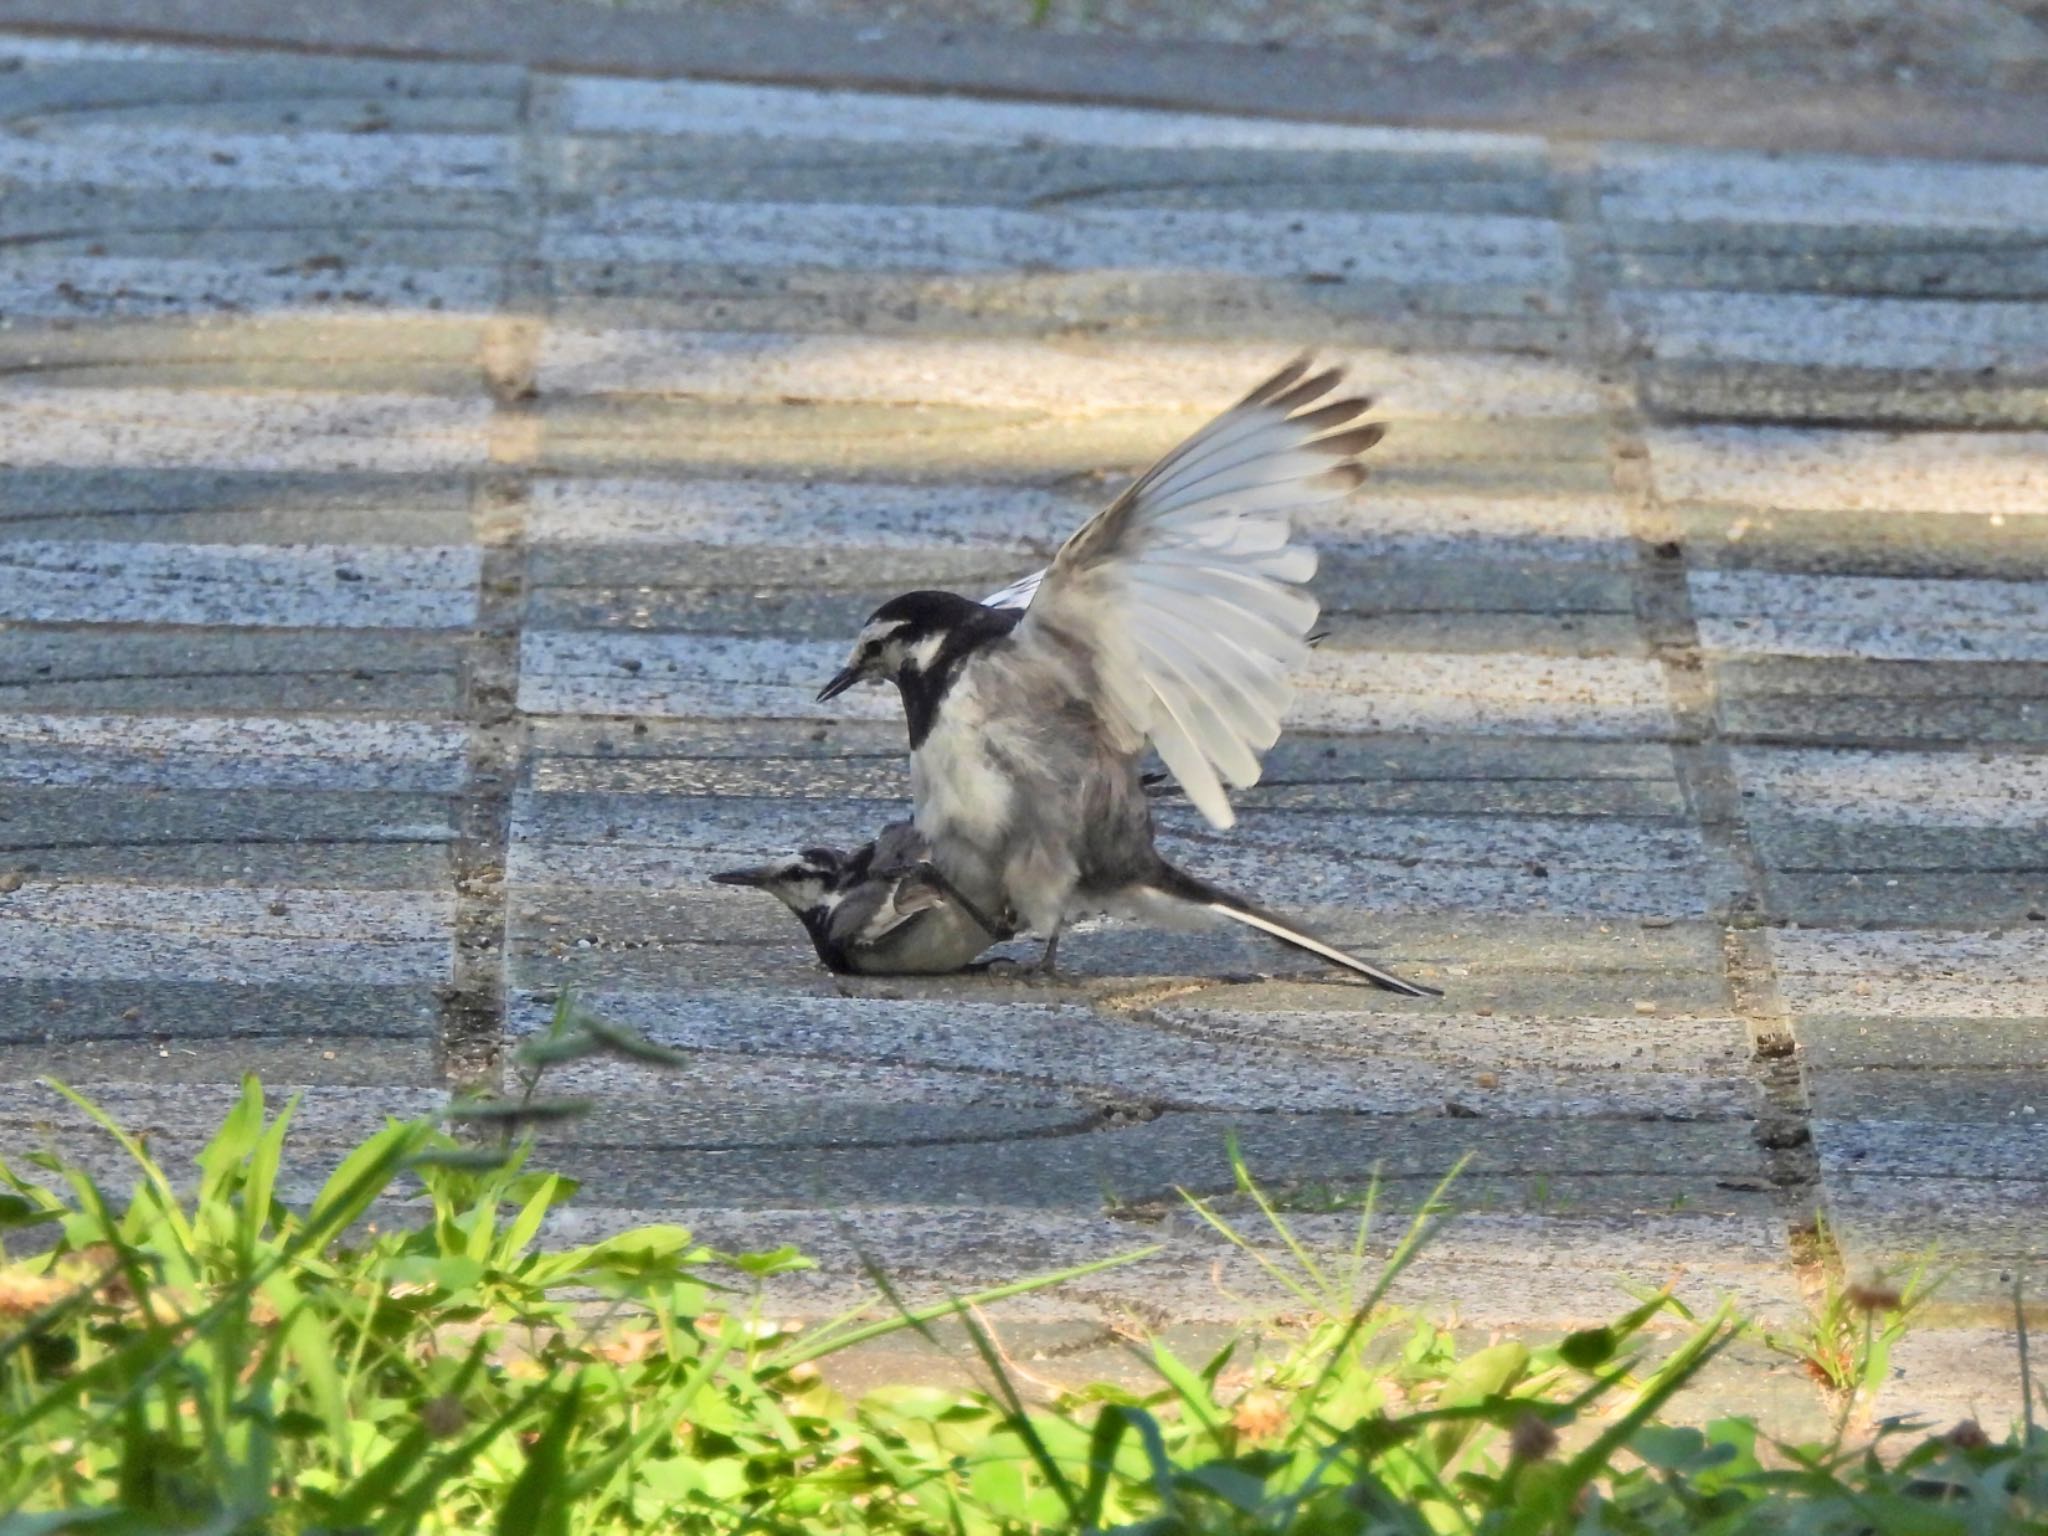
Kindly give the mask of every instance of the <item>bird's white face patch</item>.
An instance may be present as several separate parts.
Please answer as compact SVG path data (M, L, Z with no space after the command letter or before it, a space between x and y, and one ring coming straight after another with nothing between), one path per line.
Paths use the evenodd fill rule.
M908 638L913 626L909 620L873 621L863 629L853 648L849 665L858 669L862 676L870 678L890 678L898 676L906 670L925 672L930 670L947 639L946 631L929 632L914 640Z
M909 628L908 620L870 621L860 632L851 650L848 665L863 677L877 679L893 676L898 669L901 649L898 638Z
M792 858L779 869L767 888L793 910L800 912L818 904L824 899L828 883L824 874L814 865L800 858Z
M909 628L909 621L905 620L873 621L864 627L854 644L855 657L871 649L881 650L893 639Z
M933 633L906 647L899 643L897 647L902 660L919 672L928 672L936 660L947 639L944 633Z

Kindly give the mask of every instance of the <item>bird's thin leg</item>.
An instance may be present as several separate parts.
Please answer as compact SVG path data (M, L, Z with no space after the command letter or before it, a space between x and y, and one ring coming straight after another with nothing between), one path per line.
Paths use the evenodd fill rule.
M985 915L979 907L971 901L929 860L918 866L919 872L930 879L947 898L951 900L988 934L999 937L1005 934L1006 929Z
M1055 973L1055 956L1063 924L1056 923L1046 941L1044 950L1037 967L1039 974L1050 979Z

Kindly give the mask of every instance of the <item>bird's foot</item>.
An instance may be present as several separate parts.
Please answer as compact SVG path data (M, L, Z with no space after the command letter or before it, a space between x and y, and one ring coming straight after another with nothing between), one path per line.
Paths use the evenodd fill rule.
M965 968L967 972L980 975L991 981L1018 987L1033 988L1060 985L1062 978L1045 968L1041 961L1027 963L1008 956L996 956L986 960L976 962Z

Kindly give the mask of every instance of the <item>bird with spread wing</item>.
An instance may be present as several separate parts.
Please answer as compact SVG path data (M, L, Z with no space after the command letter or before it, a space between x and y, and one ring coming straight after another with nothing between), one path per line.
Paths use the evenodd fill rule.
M864 625L847 665L819 693L822 702L865 680L896 682L909 724L914 820L934 866L965 901L1044 936L1043 969L1051 971L1061 930L1071 919L1106 911L1170 921L1200 912L1230 918L1408 995L1430 994L1169 863L1156 849L1139 760L1149 745L1205 820L1220 830L1235 822L1226 788L1254 785L1294 694L1289 674L1306 658L1319 604L1305 586L1316 570L1315 551L1293 539L1292 517L1303 509L1350 495L1366 477L1359 458L1383 436L1364 397L1330 398L1344 375L1295 360L1163 457L1063 544L1049 567L980 603L948 592L914 591L883 604Z

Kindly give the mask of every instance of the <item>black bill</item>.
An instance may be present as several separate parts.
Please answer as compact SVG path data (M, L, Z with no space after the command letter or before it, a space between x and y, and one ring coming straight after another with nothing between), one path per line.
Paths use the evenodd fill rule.
M816 697L819 703L827 702L843 693L860 681L862 674L856 666L848 666L835 675L820 691Z

